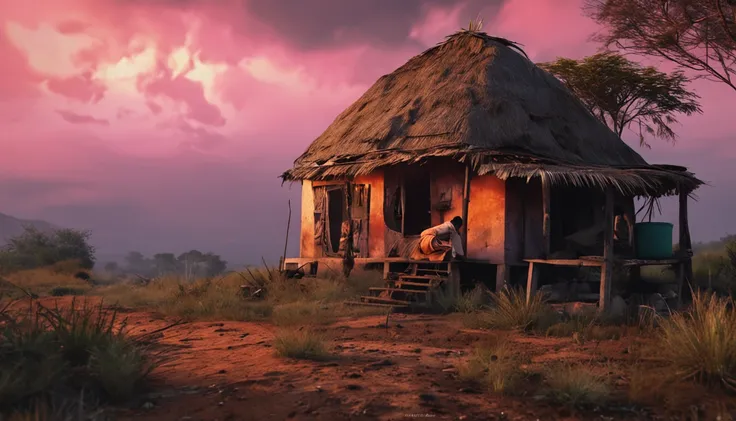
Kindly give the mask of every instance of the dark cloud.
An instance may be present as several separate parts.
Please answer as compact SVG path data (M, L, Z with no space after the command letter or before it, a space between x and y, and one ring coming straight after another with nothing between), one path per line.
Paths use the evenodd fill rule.
M271 27L286 40L299 48L313 49L364 42L379 46L402 44L407 42L413 25L420 22L431 7L446 7L459 6L463 7L462 20L469 20L483 10L496 10L505 0L371 0L357 1L335 0L281 0L273 1L251 0L248 4L248 9L261 21Z
M92 116L79 114L70 111L64 110L57 110L56 112L66 121L72 124L88 124L108 126L110 124L108 120L104 119L100 119Z

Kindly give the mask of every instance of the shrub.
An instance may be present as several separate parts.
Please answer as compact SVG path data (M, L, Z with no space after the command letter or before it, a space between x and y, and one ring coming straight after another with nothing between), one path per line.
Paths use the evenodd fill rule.
M493 391L499 393L509 393L523 376L523 372L520 368L520 363L518 359L514 354L507 342L502 341L481 346L475 348L468 361L460 367L459 374L461 379L476 382L481 384Z
M673 314L669 319L661 320L658 338L661 345L658 347L660 356L670 362L678 374L684 379L691 379L711 384L716 383L736 391L736 312L733 299L719 297L712 293L698 293L693 294L692 308L686 312Z
M80 307L73 301L70 308L63 309L46 307L32 301L29 310L17 313L9 311L7 306L0 311L0 319L4 320L0 328L0 408L22 410L42 402L49 402L53 400L76 400L82 392L88 399L100 399L110 401L119 401L131 398L143 383L155 364L141 344L124 333L125 322L117 320L115 312L107 310L101 305L95 306L84 303Z
M523 289L514 289L504 288L501 292L495 293L491 293L492 306L486 310L482 311L480 318L482 320L481 324L488 328L507 329L519 329L524 331L528 331L534 329L547 329L546 323L550 323L550 309L546 304L541 293L536 293L527 303L526 294Z
M298 330L285 330L278 332L275 338L275 348L278 356L297 359L320 360L326 359L328 355L324 341L320 336L308 329L300 329Z
M611 390L609 385L604 377L593 372L591 368L580 365L561 364L548 368L545 378L549 388L547 396L556 402L572 406L585 405L595 405L603 403L608 400Z

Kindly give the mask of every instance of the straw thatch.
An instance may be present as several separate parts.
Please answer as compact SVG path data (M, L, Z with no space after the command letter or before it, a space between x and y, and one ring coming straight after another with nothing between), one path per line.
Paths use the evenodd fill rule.
M477 174L493 173L502 178L544 176L552 181L581 185L614 186L624 193L659 196L681 190L691 191L702 183L683 168L649 166L645 160L589 112L575 96L556 78L534 65L514 42L471 31L463 31L451 36L444 42L415 57L394 72L381 78L357 101L340 114L324 133L320 135L282 176L286 180L343 178L370 173L381 166L422 162L432 158L444 157L470 163Z

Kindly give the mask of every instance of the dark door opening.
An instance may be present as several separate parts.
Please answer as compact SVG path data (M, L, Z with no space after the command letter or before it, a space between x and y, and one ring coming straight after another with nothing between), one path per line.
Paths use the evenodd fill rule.
M403 213L404 225L403 234L406 236L418 235L424 230L431 226L431 202L430 175L428 171L420 171L415 174L407 175L404 181L404 215Z
M339 250L340 240L342 233L343 216L346 204L345 203L345 196L342 189L335 189L327 192L328 196L328 225L330 240L330 248L332 253L337 253Z

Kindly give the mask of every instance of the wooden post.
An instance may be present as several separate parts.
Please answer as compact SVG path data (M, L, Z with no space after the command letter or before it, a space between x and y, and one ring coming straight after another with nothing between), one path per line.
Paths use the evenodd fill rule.
M688 208L687 204L688 198L688 193L681 190L679 193L679 245L682 261L680 265L682 274L680 278L682 285L679 286L678 297L678 303L682 304L682 298L685 294L689 294L688 290L692 285L693 280L692 255L692 244L690 236L688 217Z
M538 286L539 272L539 265L530 261L527 281L526 292L526 300L528 304L532 297L536 294Z
M546 175L541 175L542 195L543 219L543 244L544 258L548 258L550 253L550 234L551 230L550 223L550 202L551 190Z
M455 262L449 262L448 265L448 281L449 283L447 292L448 291L451 297L456 298L460 297L461 284L460 286L461 279L459 267Z
M463 196L462 218L464 228L462 237L463 249L466 259L468 256L467 242L468 236L468 226L469 228L468 219L468 212L470 197L470 190L471 168L470 163L467 163L465 169L464 187Z
M496 267L496 292L500 292L507 283L507 272L508 266L504 264L498 264Z
M603 264L601 268L599 307L600 312L607 312L611 298L611 288L613 271L614 257L613 253L614 223L614 192L612 187L608 187L606 191L604 231L604 237Z

